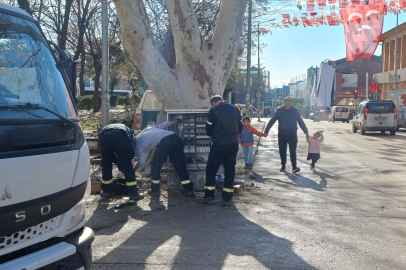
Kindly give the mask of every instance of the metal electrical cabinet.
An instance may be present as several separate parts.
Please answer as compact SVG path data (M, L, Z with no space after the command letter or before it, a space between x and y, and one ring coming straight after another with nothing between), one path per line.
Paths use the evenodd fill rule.
M186 164L190 179L194 184L194 191L204 191L206 166L211 144L211 138L206 135L206 125L209 109L166 109L168 121L178 118L182 118L182 124L178 124L171 126L170 130L178 134L180 138L182 138L184 145L184 151L186 159ZM168 189L175 190L181 190L182 188L180 181L172 165L167 175Z

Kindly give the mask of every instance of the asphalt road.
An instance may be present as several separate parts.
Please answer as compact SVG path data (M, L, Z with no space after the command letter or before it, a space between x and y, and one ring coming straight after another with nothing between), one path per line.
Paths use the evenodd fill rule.
M152 200L148 197L133 207L114 210L109 200L100 200L96 195L90 198L87 211L88 225L96 231L96 239L93 246L94 262L92 269L292 269L406 269L406 180L405 155L406 130L399 131L396 136L378 133L367 133L366 137L351 132L351 124L322 122L318 123L305 120L310 131L324 130L325 141L322 145L321 159L317 164L318 173L311 173L307 159L307 145L304 134L299 130L298 165L303 169L296 176L289 173L291 166L287 166L288 173L279 173L280 163L277 144L277 127L272 128L269 138L262 138L256 152L254 167L255 180L248 180L246 187L238 191L233 205L229 208L199 204L192 198L183 198L175 193L163 194L160 199ZM259 123L252 123L259 128L263 126Z

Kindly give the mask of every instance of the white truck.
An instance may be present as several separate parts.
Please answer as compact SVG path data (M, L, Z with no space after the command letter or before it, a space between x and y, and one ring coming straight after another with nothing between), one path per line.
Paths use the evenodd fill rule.
M406 128L406 90L404 89L397 89L388 92L388 99L390 99L394 101L396 107L397 119L397 131L401 128Z
M89 150L83 133L75 106L75 84L76 64L70 59L69 55L47 41L38 23L29 15L20 9L0 3L0 232L0 270L69 269L89 269L92 261L92 252L91 245L95 236L91 229L84 226L86 202L90 193L89 170Z

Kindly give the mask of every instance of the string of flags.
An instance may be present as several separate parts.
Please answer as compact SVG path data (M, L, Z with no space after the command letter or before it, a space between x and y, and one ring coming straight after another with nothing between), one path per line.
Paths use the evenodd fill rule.
M382 0L370 0L368 5L364 5L362 0L307 0L306 2L307 12L292 14L282 14L282 20L277 20L271 23L271 26L267 28L261 28L259 29L262 34L272 33L274 28L286 29L292 27L297 27L301 25L305 27L318 27L322 25L333 26L338 26L345 23L342 17L343 10L348 10L346 9L355 10L362 9L363 6L371 6L373 9L375 5L383 4L383 11L378 12L383 15L390 13L395 14L402 12L400 11L406 12L406 0L390 0L386 3ZM303 0L297 0L297 6L299 10L302 10ZM335 11L337 1L338 1L338 5L341 10ZM330 7L330 11L323 11L327 7L327 3ZM316 5L320 12L314 12Z

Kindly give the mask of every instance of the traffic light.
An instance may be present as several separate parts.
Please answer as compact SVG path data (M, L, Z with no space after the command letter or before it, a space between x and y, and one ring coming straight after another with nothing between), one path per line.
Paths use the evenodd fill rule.
M358 99L358 89L354 89L354 99Z

